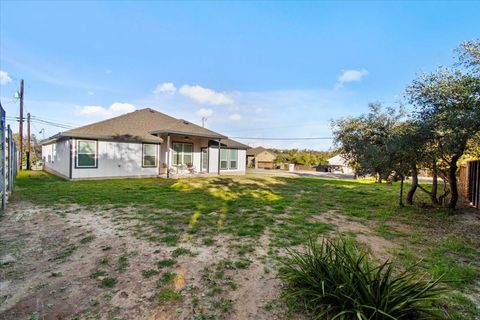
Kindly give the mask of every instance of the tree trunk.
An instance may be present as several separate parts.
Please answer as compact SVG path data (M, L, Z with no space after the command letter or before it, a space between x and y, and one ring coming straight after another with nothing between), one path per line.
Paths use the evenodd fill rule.
M407 194L407 202L409 205L413 205L413 198L416 191L418 187L418 170L415 164L412 169L412 181L411 186Z
M403 195L404 181L404 177L405 176L401 175L400 186L399 204L402 208L404 206L403 201Z
M374 182L378 183L382 183L382 177L380 173L377 173L376 176L376 181Z
M458 191L456 173L458 168L457 163L457 162L460 157L456 155L452 157L452 159L451 164L449 170L449 182L450 190L451 194L450 199L448 206L448 208L453 209L455 209L458 201Z
M432 164L432 185L431 196L431 200L434 205L438 205L437 193L438 187L438 171L436 161L434 160Z

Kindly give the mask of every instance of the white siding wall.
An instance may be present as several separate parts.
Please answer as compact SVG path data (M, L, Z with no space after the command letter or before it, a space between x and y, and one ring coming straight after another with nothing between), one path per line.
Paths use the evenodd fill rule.
M142 167L142 143L128 143L120 142L98 141L98 153L97 168L75 168L75 152L76 144L74 139L73 147L72 172L72 179L93 178L118 177L129 177L150 176L154 176L158 174L158 167Z
M72 160L70 161L70 140L62 140L52 144L42 146L42 156L45 160L45 169L64 176L68 179L70 170L70 163L72 166L72 179L103 178L126 177L156 176L159 172L158 166L145 168L142 167L142 143L126 143L120 142L98 141L98 151L97 168L76 168L75 164L76 144L76 140L72 138ZM201 166L201 148L206 147L208 143L208 139L191 139L185 141L171 137L171 142L189 142L194 144L193 164L199 173ZM221 170L221 174L244 174L246 163L246 150L238 150L238 165L236 170ZM218 149L214 147L209 147L209 173L218 173ZM167 145L165 136L165 143L158 147L159 153L159 165L166 163ZM170 164L173 165L173 150L170 148Z
M213 147L209 147L209 172L212 173L218 173L218 148Z
M70 156L70 141L67 139L46 145L42 145L42 158L44 161L45 170L50 172L55 173L62 175L66 178L70 177L69 176Z
M238 167L237 171L239 171L245 173L246 171L246 150L240 150L239 148L238 153Z

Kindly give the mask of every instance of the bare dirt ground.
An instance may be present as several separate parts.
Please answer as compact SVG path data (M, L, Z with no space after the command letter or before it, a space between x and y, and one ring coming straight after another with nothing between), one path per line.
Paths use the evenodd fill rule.
M336 232L343 233L350 233L355 235L355 239L366 245L374 257L382 261L391 258L391 253L396 249L398 249L398 245L378 235L373 231L374 227L373 223L353 217L347 217L334 211L330 211L321 214L314 217L315 220L329 223L335 226ZM405 225L401 225L402 229L411 229Z
M239 256L232 246L239 242L224 235L215 237L215 245L203 245L183 234L182 241L175 246L171 246L141 239L133 232L138 221L118 219L115 208L97 208L76 206L62 207L37 207L31 203L13 201L0 219L0 319L218 319L302 319L302 316L292 314L280 298L281 286L274 267L269 267L268 256L270 237L267 231L255 244L254 248L241 258L249 262L245 265L238 265ZM383 260L389 258L398 245L374 232L375 226L370 222L344 216L333 211L316 215L314 219L336 226L333 233L354 233L356 239L366 245L375 257ZM480 228L480 220L476 214L467 214L449 227L479 235L471 228ZM398 223L395 228L404 232L410 232L412 227ZM157 262L171 259L175 262L164 267L158 267ZM183 255L174 256L174 250L180 248L186 249ZM135 216L135 208L122 208L123 212L130 211L129 215ZM109 285L105 283L111 277L115 283ZM145 271L152 272L147 277Z
M266 273L260 258L266 254L267 239L262 239L248 257L251 263L247 268L225 268L225 278L231 279L231 286L216 288L221 293L210 295L208 267L213 272L220 270L218 264L233 258L234 253L229 247L230 239L217 237L216 246L199 246L184 240L174 248L135 238L124 224L114 221L115 209L94 210L74 206L62 209L41 208L27 202L13 203L9 206L1 220L0 285L1 290L0 319L194 319L205 319L214 314L223 319L279 319L286 310L280 305L275 305L278 300L280 283L275 278L275 271ZM161 269L157 275L147 278L142 275L143 270L157 270L155 262L171 258L172 251L179 247L191 250L195 255L183 255L176 258L176 263L168 271ZM174 273L174 279L162 288L181 293L181 298L159 301L159 278L163 273ZM99 269L105 270L119 282L110 288L100 288L107 275L91 278L91 273ZM123 256L127 257L128 265L123 272L115 269L116 260Z

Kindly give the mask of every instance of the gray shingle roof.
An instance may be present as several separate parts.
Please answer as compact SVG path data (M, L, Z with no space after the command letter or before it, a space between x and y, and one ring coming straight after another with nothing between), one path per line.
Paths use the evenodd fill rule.
M48 143L66 137L120 141L163 143L163 139L156 135L167 133L203 137L213 139L227 139L231 144L235 143L244 147L245 145L229 139L225 136L182 119L178 119L149 108L146 108L109 119L66 131L59 134L43 142Z
M221 139L221 148L227 147L228 148L241 149L245 149L245 150L249 148L250 147L237 141L231 139L225 138L226 139ZM209 142L209 146L216 147L218 146L218 141L210 140Z

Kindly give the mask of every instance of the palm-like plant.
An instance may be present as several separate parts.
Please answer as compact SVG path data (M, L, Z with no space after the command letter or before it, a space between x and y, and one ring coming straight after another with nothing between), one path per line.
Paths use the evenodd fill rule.
M399 273L395 272L393 264L388 261L378 265L372 262L364 250L342 239L334 240L324 239L320 244L310 239L305 252L291 251L282 263L279 277L287 283L286 297L298 301L302 301L313 314L315 319L332 319L345 320L349 319L366 320L395 319L399 320L426 319L440 319L439 312L433 306L433 302L440 298L445 289L438 286L439 279L431 280L425 276L419 276L411 270L404 271Z

